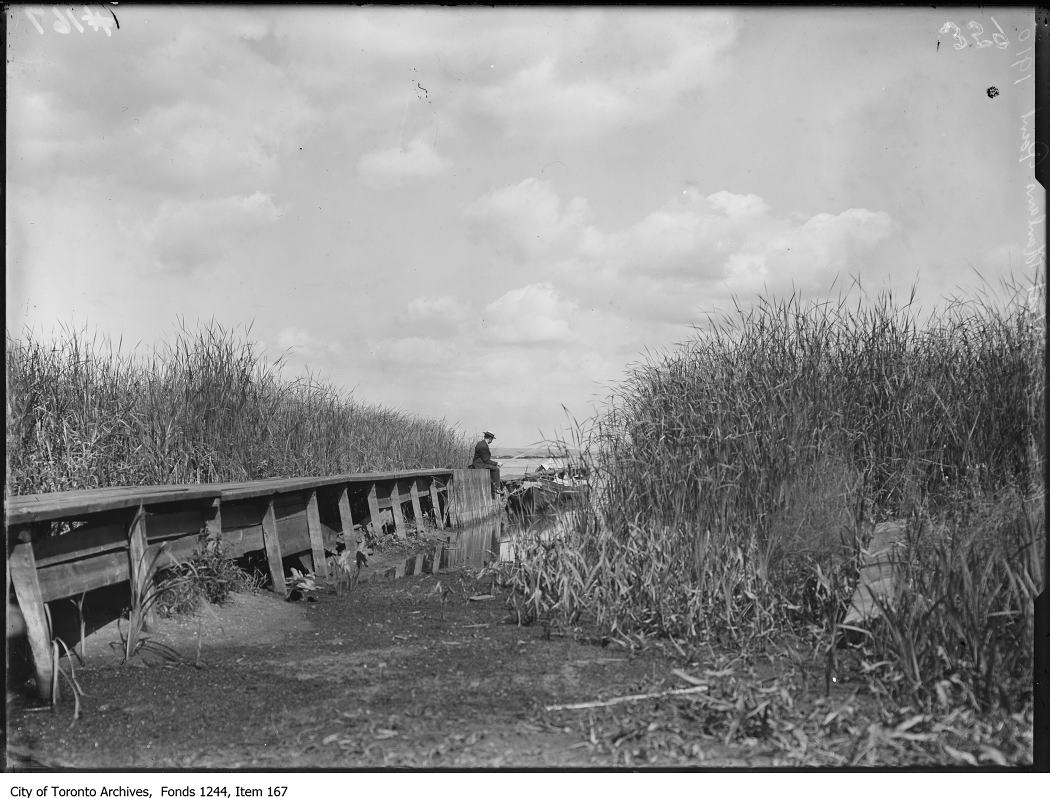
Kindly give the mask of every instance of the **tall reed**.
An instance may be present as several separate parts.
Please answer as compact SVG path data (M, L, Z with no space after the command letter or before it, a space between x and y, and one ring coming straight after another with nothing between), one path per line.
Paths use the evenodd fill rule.
M1044 387L1045 330L1028 291L1009 289L1001 299L950 303L927 313L888 294L805 303L797 296L763 300L697 329L692 340L635 364L588 431L585 451L593 481L590 514L552 548L547 544L522 549L523 574L546 587L546 606L587 616L610 632L694 637L727 636L739 643L786 627L786 608L802 603L804 585L818 565L846 584L871 520L909 518L910 559L904 582L916 611L909 617L890 607L873 640L889 656L906 659L900 640L922 641L910 688L938 683L934 659L966 671L975 696L1002 675L1023 673L1031 656L1031 603L1045 581L1040 562L1046 539L1041 500L1045 462Z
M19 494L105 486L243 480L271 477L322 475L358 471L444 466L461 461L470 444L464 435L445 422L361 402L314 378L289 380L282 376L282 361L268 362L245 330L227 329L213 322L192 331L181 327L174 339L148 352L122 352L121 343L65 328L51 341L27 331L17 338L7 333L8 456L8 491Z

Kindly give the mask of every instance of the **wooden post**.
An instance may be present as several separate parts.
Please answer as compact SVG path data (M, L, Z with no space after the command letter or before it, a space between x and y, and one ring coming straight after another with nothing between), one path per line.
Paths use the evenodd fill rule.
M344 544L349 548L351 540L355 543L353 549L357 549L356 537L353 527L353 523L347 487L343 486L340 491L338 502L341 532Z
M397 536L403 539L407 538L405 526L405 521L401 505L402 499L398 483L395 479L390 491L391 509L394 521L395 529Z
M410 488L410 496L413 509L416 527L418 532L422 532L424 528L423 517L419 498L419 494L415 478L413 479Z
M327 561L324 555L324 547L318 505L317 490L311 490L307 505L307 520L313 560L313 570L316 575L323 577L328 577Z
M273 584L273 591L283 597L287 597L280 544L277 531L273 498L267 500L267 507L262 522L263 539L271 577Z
M149 561L146 525L146 512L144 506L139 505L130 523L128 532L129 578L131 593L132 607L139 606L148 599L155 562ZM156 617L152 602L143 616L143 629L148 630L155 625Z
M380 510L378 504L377 488L375 483L373 482L370 487L367 497L370 516L370 524L372 525L373 533L378 539L382 533L380 517Z
M52 682L56 665L52 657L51 634L38 579L30 529L24 526L18 532L16 541L8 558L8 574L15 591L16 599L23 616L33 658L38 692L42 699L48 700L52 699Z
M430 477L430 494L432 503L436 526L440 529L445 527L444 515L441 506L439 493L437 487L437 483L435 477Z

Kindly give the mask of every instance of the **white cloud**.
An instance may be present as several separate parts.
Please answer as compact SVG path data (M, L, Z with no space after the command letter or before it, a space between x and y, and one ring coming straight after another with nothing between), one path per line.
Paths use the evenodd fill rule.
M337 355L343 350L339 342L322 340L305 328L290 326L282 329L277 335L277 346L280 351L289 351L300 358L312 358L327 355Z
M258 192L248 195L191 201L169 200L162 203L146 232L146 242L162 267L178 271L188 271L213 265L231 258L239 248L246 246L262 227L276 221L282 212L274 203L270 195Z
M411 299L403 310L397 314L396 321L398 329L402 334L417 335L429 338L449 338L462 332L464 323L467 317L467 310L458 298L451 296L422 296Z
M577 197L564 212L558 194L549 183L532 179L490 194L470 207L469 214L501 251L513 251L536 272L588 301L588 307L661 323L689 323L697 320L702 308L730 296L796 288L818 292L828 289L837 271L861 272L881 243L890 238L896 228L888 214L855 207L836 213L818 213L807 219L778 215L760 196L720 191L706 195L692 187L622 230L606 232L593 225L585 225L587 201Z
M509 291L485 307L485 326L497 342L517 344L549 343L563 341L571 334L571 319L578 309L574 302L561 299L551 283L537 283Z
M550 182L530 177L517 184L494 190L471 203L464 210L475 236L492 241L499 250L513 257L521 259L542 255L560 244L571 243L582 234L589 211L588 202L578 196L564 205Z
M619 126L653 124L675 107L685 95L714 81L722 74L737 34L733 15L724 11L686 12L664 9L624 10L585 10L566 12L558 27L553 48L550 41L552 30L542 31L546 41L536 43L535 54L521 53L509 77L479 89L469 102L500 122L509 133L547 138L581 140Z
M373 187L393 187L416 179L431 178L443 173L450 168L451 162L437 153L430 142L426 141L421 133L404 146L397 146L370 151L361 156L358 162L358 173Z

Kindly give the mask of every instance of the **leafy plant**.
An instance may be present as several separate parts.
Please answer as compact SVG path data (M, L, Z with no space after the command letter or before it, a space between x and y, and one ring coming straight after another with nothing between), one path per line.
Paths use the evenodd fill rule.
M1032 602L1045 583L1040 560L1046 544L1042 502L1045 465L1044 384L1045 332L1043 319L1025 287L1007 286L1003 296L960 301L927 312L887 294L806 304L796 295L710 320L688 342L634 364L601 413L575 434L583 466L591 476L588 505L555 541L517 540L516 593L523 622L548 612L595 623L604 635L629 641L639 635L684 640L724 639L745 650L802 622L825 628L828 680L833 677L843 604L856 585L856 558L862 533L874 520L907 519L910 531L898 597L882 603L882 618L863 639L873 662L891 662L902 680L889 691L915 689L936 701L936 685L950 677L966 687L977 706L1012 701L999 686L1022 683L1032 657ZM816 574L821 594L811 613L802 613L806 582Z

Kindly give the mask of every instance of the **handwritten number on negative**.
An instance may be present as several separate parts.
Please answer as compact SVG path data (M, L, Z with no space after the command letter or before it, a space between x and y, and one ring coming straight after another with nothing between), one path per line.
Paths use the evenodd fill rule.
M71 29L70 24L58 9L57 7L51 7L56 20L53 24L53 28L56 32L64 35L70 33Z
M1006 49L1010 43L1002 28L992 16L990 19L1000 33L993 33L992 38L996 45L1000 49Z
M89 25L94 31L103 30L108 37L112 36L112 31L114 24L114 18L110 18L104 17L98 9L90 9L84 5L84 15L80 18Z
M983 27L978 22L970 20L967 27L974 32L970 34L978 48L982 48L992 46L993 42L986 39L983 40L979 38L982 33L983 35Z
M1000 49L1006 49L1010 42L997 22L991 17L992 22L999 32L992 34L992 41L981 37L984 32L983 26L975 20L968 21L967 28L971 31L970 36L973 40L975 45L980 49L995 45ZM965 49L969 43L960 28L953 22L949 20L939 29L939 33L950 33L953 37L953 47L957 50Z
M106 34L110 38L116 23L111 11L109 17L104 16L98 8L90 9L86 4L83 8L83 14L79 19L87 24L93 31L103 30ZM53 6L52 10L55 20L52 24L53 30L59 34L68 35L74 26L81 33L85 33L85 28L80 24L71 7L66 10L64 15L57 6ZM25 12L27 17L39 34L43 35L45 31L40 22L46 12L40 8L26 8Z
M34 8L27 8L25 11L26 15L37 30L42 35L44 34L44 30L37 18L37 16L42 17L44 12L40 9Z
M954 49L959 50L963 49L968 46L968 43L955 23L951 21L947 21L940 29L939 33L952 33L954 40L953 45Z

